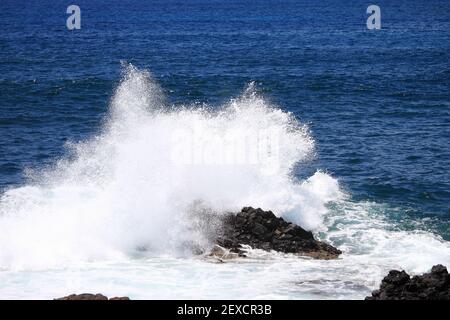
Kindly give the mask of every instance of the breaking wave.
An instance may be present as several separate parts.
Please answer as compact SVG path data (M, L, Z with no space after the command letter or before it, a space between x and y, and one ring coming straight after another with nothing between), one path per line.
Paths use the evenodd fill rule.
M179 254L186 242L203 243L202 233L191 226L191 210L211 210L218 214L228 211L236 211L247 204L268 209L310 230L324 229L323 218L327 211L326 204L341 197L337 180L320 171L304 181L297 180L291 173L294 166L309 159L314 154L314 142L305 126L299 123L294 116L272 105L257 93L252 84L237 98L218 108L206 106L170 106L166 104L163 92L148 72L139 70L130 65L125 68L122 79L111 101L109 113L102 131L87 141L68 145L67 156L57 161L53 167L43 172L34 172L28 184L5 192L0 199L0 267L10 269L44 268L65 265L78 261L93 261L115 259L126 259L141 252Z

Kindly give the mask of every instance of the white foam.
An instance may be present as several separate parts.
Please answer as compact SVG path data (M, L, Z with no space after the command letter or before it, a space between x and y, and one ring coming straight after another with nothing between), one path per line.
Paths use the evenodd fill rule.
M58 161L52 169L34 175L33 182L25 186L7 191L0 200L0 267L19 269L65 266L78 261L96 261L126 259L135 254L137 248L145 248L154 253L176 253L185 241L202 242L201 235L190 230L187 212L195 202L218 212L237 210L248 205L270 209L309 229L321 229L322 217L326 212L325 204L339 195L338 182L321 171L305 181L297 181L291 177L291 170L295 164L310 157L313 150L313 142L306 127L302 125L291 115L269 104L250 87L238 98L219 108L183 106L165 106L161 90L148 73L128 66L111 102L111 109L103 131L88 141L70 146L69 156ZM177 148L187 145L192 152L190 161L176 161ZM256 143L255 153L241 156L235 146L243 140L250 150ZM225 149L231 157L207 159L204 155L223 155ZM263 144L269 139L269 146ZM194 156L200 150L200 156Z

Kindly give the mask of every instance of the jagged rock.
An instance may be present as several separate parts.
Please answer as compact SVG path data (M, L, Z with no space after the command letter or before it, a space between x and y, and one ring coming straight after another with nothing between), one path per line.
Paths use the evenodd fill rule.
M366 298L366 300L450 300L450 276L448 273L447 268L441 265L435 265L431 270L431 272L418 276L413 276L412 278L404 271L391 270L387 276L381 281L380 289L372 292L372 296Z
M241 245L248 245L253 248L267 250L273 250L282 252L308 256L319 259L333 259L338 257L343 252L328 244L315 240L313 234L294 224L287 222L282 218L276 217L272 211L264 211L260 208L244 207L238 214L229 213L222 219L222 226L216 239L216 243L220 246L240 255L244 254Z
M55 300L131 300L127 297L114 297L109 299L105 296L101 294L96 294L84 293L82 294L71 294L71 295L60 298L54 299Z

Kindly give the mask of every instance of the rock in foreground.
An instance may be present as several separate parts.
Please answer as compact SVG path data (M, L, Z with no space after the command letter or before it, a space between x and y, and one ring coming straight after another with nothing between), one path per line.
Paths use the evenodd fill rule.
M342 252L334 247L321 241L315 240L313 234L294 224L286 222L283 218L276 217L271 211L264 211L260 208L244 207L242 211L236 214L227 214L223 220L223 224L216 241L218 245L228 249L233 252L243 255L241 245L248 245L254 249L273 250L286 253L291 253L308 256L319 259L336 259Z
M387 276L383 279L379 290L375 290L370 297L366 297L366 300L450 300L450 276L448 273L447 268L441 265L436 265L431 270L431 272L418 276L411 277L404 271L391 270Z
M101 294L94 294L84 293L82 294L74 294L60 298L54 299L57 300L98 300L96 301L103 300L131 300L127 297L114 297L109 299L105 296Z

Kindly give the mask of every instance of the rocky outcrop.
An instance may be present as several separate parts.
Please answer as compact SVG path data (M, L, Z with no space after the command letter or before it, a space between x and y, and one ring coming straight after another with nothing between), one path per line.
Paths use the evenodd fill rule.
M423 274L424 275L410 277L405 271L391 270L387 276L382 281L379 290L375 290L370 297L366 297L366 300L450 300L450 276L448 273L447 268L441 265L435 265L431 270L431 272Z
M220 247L225 248L240 255L245 255L241 245L248 245L253 248L257 249L270 250L307 256L319 259L336 259L342 252L329 244L316 240L311 232L304 229L292 223L287 222L282 218L275 216L272 211L264 211L260 208L244 207L242 211L236 214L229 213L223 218L221 227L216 242Z
M101 294L94 294L84 293L82 294L71 294L71 295L60 298L54 299L55 300L98 300L96 301L103 300L131 300L127 297L117 297L109 298Z

